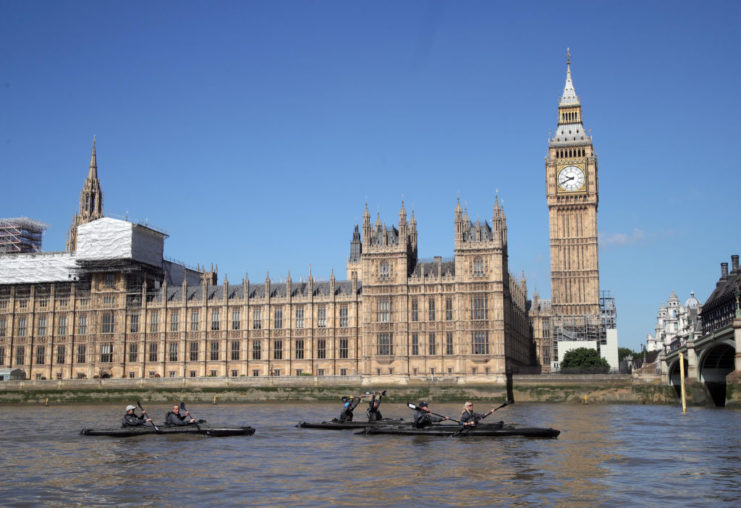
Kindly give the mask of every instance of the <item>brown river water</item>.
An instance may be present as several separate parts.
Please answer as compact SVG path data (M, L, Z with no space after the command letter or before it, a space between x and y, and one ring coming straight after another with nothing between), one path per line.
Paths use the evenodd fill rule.
M79 435L80 428L119 425L124 405L57 406L51 407L5 406L0 408L3 424L0 433L0 506L219 506L495 506L739 506L741 495L741 412L727 409L690 408L685 416L673 406L517 404L501 409L487 420L561 429L558 439L499 438L451 438L420 436L361 436L351 431L327 431L295 428L297 421L323 421L338 415L340 407L339 403L265 403L222 405L188 405L194 416L213 424L254 426L257 430L253 436L213 438L197 436L144 436L133 438L88 437ZM411 413L404 404L383 403L383 416L410 419ZM461 404L431 404L431 410L455 417L460 412ZM170 406L159 404L146 408L160 422ZM356 420L364 418L364 406L356 408ZM477 403L478 412L490 408Z

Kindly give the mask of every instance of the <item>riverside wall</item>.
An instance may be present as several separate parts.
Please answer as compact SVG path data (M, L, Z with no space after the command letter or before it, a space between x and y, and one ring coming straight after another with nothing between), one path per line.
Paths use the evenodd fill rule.
M343 396L373 391L388 390L387 402L400 402L424 400L439 402L452 402L466 400L503 402L506 398L506 384L504 378L479 376L474 378L456 377L414 378L390 376L368 378L358 377L303 377L173 378L66 380L55 381L43 380L8 381L0 382L0 404L61 404L144 401L162 403L176 400L186 400L191 402L236 403L271 401L311 401L322 400L335 401ZM626 375L568 375L553 374L549 375L513 375L513 394L516 402L542 402L592 404L607 403L647 404L679 404L679 398L674 387L663 384L659 379L639 379ZM713 405L706 388L700 382L687 382L687 404L692 405ZM729 385L729 405L738 407L740 390Z

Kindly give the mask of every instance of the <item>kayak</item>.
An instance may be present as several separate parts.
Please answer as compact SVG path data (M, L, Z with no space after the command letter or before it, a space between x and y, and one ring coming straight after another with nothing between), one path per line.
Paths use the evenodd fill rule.
M374 422L352 421L341 422L337 421L325 421L318 423L300 421L296 426L300 428L306 428L332 430L361 429L371 426L388 425L404 425L406 422L402 419L383 419Z
M559 430L550 428L520 427L512 425L491 425L487 426L483 425L468 429L463 429L459 426L447 425L439 425L430 427L418 428L407 426L377 426L367 427L357 434L421 435L455 437L474 437L478 436L489 437L507 437L518 436L534 438L555 438L560 434Z
M147 426L108 428L102 428L96 429L84 427L79 434L90 436L131 437L145 435L154 435L152 434L162 435L197 434L215 437L247 435L251 435L255 433L255 429L249 426L241 427L217 427L209 425L163 426L158 426L156 431L152 426L146 425Z

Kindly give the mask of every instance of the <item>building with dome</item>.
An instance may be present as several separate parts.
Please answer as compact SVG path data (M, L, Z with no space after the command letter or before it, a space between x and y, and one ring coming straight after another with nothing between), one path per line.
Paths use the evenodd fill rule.
M646 350L650 352L675 349L681 345L685 344L691 332L696 335L701 333L701 323L699 318L703 305L694 297L694 292L690 292L690 296L683 305L673 290L668 300L662 303L657 313L657 320L653 335L648 333L646 343Z

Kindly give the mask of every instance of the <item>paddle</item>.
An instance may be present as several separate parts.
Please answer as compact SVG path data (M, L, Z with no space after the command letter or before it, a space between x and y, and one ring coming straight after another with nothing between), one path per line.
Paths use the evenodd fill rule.
M180 407L180 408L183 413L184 414L189 412L186 408L185 403L181 400ZM197 420L194 419L192 415L190 415L190 418L194 420L193 423L198 429L200 432L201 428L199 424Z
M484 419L494 412L510 404L514 404L513 387L512 371L507 369L506 374L506 394L507 398L504 403L486 413L479 421ZM469 425L464 427L452 436L457 436L475 427L477 425Z
M428 410L429 413L436 416L441 417L446 419L460 424L461 422L458 420L448 417L444 415L432 412ZM420 410L425 411L422 408L417 406L412 403L408 402L407 405L410 409L415 410Z
M144 409L140 403L140 401L137 401L137 405L142 412L143 415L148 413ZM160 432L160 430L153 421L153 420L150 419L150 423L151 423L153 427L156 432Z

